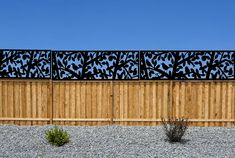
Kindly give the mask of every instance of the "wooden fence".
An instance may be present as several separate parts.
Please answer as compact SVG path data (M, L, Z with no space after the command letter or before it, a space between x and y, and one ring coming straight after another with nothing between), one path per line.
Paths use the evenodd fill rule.
M189 118L191 125L200 126L231 126L235 125L235 81L141 81L63 81L41 80L0 80L0 124L38 125L50 124L75 125L104 125L109 124L132 125L159 125L161 117L172 117L172 116Z

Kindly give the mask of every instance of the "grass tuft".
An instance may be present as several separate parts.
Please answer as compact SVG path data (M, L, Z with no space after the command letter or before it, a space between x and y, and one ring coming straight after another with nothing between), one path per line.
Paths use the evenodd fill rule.
M62 130L64 129L59 128L56 126L46 131L46 138L49 143L56 146L61 146L68 142L70 138L70 136L67 132L67 131Z

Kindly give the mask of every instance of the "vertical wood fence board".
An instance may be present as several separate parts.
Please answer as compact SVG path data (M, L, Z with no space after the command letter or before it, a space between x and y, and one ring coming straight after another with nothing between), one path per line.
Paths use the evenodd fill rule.
M86 83L81 83L81 101L82 99L80 107L81 111L81 118L86 118L85 114L86 112ZM81 125L86 125L85 122L81 122Z
M102 102L102 95L103 95L102 91L103 93L102 88L102 84L98 83L96 84L98 84L97 87L97 118L102 118L102 105L103 107ZM98 121L97 125L101 125L103 123L99 122Z
M121 105L121 99L123 97L120 97L121 91L120 86L121 88L121 84L117 85L119 84L113 83L113 89L114 87L113 93L114 93L113 95L117 97L114 97L113 101L114 111L114 119L121 118L120 114L121 110L121 106L120 107L118 105L120 104ZM116 124L118 124L117 122Z
M80 107L79 105L81 105L81 96L80 98L81 94L81 89L79 84L77 83L75 83L75 111L76 109L75 114L75 118L80 118L80 112L81 114ZM79 125L79 123L77 122L75 122L75 125Z
M50 115L50 111L48 111L48 107L50 107L50 105L48 105L48 100L51 99L50 94L49 92L48 94L48 83L45 83L44 81L42 88L42 98L43 96L42 101L42 117L40 118L50 118L49 113ZM43 124L47 124L51 123L49 121L47 122L43 121Z
M145 98L144 91L144 84L142 81L140 84L140 91L139 89L140 96L139 94L140 99L139 106L139 112L140 110L139 115L140 115L139 118L142 119L144 118L144 108L145 100L144 96ZM144 125L144 122L140 122L140 125Z
M4 117L3 116L3 103L2 105L3 98L4 96L2 92L2 86L3 88L2 84L3 85L2 81L0 81L0 118ZM0 121L0 124L3 124L3 121Z
M25 90L26 103L25 116L27 118L31 118L32 117L31 114L31 85L30 84L32 83L29 82L24 83L26 84L25 87L26 87ZM25 121L26 125L30 125L31 123L31 121L27 121L26 123Z
M3 117L7 117L7 107L8 109L7 104L7 93L8 95L7 88L7 82L3 82L3 90L2 88L3 92L3 99L2 97L3 101L2 99L3 109ZM8 121L4 121L3 123L6 124L4 123L8 123Z
M37 105L37 99L38 101L37 96L37 84L38 83L34 82L32 84L32 116L33 118L37 118L37 112L38 114ZM33 121L32 124L35 125L38 123L37 121Z
M76 83L72 83L70 86L70 95L71 97L69 106L70 106L71 117L70 115L71 118L76 118ZM76 122L71 122L72 125L76 125Z

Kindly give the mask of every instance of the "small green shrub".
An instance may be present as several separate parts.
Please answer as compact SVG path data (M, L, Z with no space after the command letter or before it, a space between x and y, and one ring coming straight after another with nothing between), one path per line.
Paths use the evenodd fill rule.
M70 137L70 135L66 132L68 131L63 131L65 130L59 128L56 126L52 128L47 131L46 132L46 137L47 141L53 145L57 146L61 146L68 142Z
M162 118L161 121L161 122L163 126L163 128L168 139L168 141L173 142L180 142L183 136L188 128L188 119L182 118L168 118L168 120L166 120Z

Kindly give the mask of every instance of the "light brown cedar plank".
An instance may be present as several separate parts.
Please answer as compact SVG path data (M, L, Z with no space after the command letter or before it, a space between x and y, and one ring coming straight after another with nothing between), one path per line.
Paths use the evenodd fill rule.
M144 91L145 87L145 83L143 82L141 82L140 85L140 109L139 107L140 115L140 119L143 119L145 115L144 115L145 101L145 95ZM144 125L144 122L140 122L140 125Z
M22 82L21 85L21 116L22 118L26 118L27 117L26 114L27 109L26 104L26 82ZM21 121L21 125L26 125L26 121Z
M216 100L215 115L215 119L221 119L221 109L222 111L221 106L222 102L221 97L221 83L218 83L216 86ZM218 122L214 124L217 126L221 125L221 123L218 123Z
M37 108L38 112L37 110L37 116L38 118L42 118L43 117L42 108L43 104L42 99L42 84L39 82L37 82ZM38 121L39 126L40 125L43 125L43 122L42 121Z
M232 99L234 95L232 94L233 92L232 85L230 84L228 84L228 99L227 97L228 101L227 104L228 102L228 119L232 119L233 115L232 117L232 108L233 104L232 103ZM227 124L230 126L233 124L229 123Z
M145 90L145 94L146 92L145 97L145 102L146 100L145 104L144 115L144 119L149 119L149 108L150 104L149 106L150 98L149 94L150 88L150 83L146 83ZM149 122L147 122L144 124L148 126L149 124Z
M108 84L108 90L107 101L108 105L107 103L107 108L108 110L106 114L106 118L112 119L113 117L113 105L112 94L113 86L113 82L112 81L106 84ZM111 121L109 121L110 126L113 122Z
M50 98L50 93L48 93L48 83L44 82L43 84L42 82L42 98L43 96L42 103L43 103L42 110L43 116L41 117L45 118L49 118L47 117L48 115L48 109L47 111L48 107L47 109L48 105L48 95ZM43 125L45 125L49 122L45 121L44 120Z
M3 82L5 81L1 82L3 83L2 89L3 93L3 97L2 102L3 107L2 111L3 109L2 113L3 117L8 117L7 114L7 107L8 109L7 104L7 98L8 94L7 87L7 82ZM3 121L3 124L8 124L8 121Z
M14 85L14 91L13 89L14 97L13 95L14 99L14 104L13 102L14 106L14 116L15 118L19 118L20 117L19 108L20 98L20 94L19 90L20 88L19 83L15 82ZM20 125L20 122L19 121L15 121L13 122L17 125Z
M118 117L116 118L120 119L123 119L124 117L124 92L123 94L124 90L124 86L122 81L120 84L118 83L115 84L117 88L117 91L119 91L119 100L120 104L118 105L114 105L118 107L119 112L118 113ZM123 122L117 122L117 124L123 125ZM116 98L115 94L114 97L113 95L114 99ZM115 88L114 90L116 90Z
M138 83L134 83L133 81L133 96L132 94L133 100L133 109L134 107L133 113L132 113L134 118L137 119L139 118L138 113L139 115L138 108L139 99L138 92L139 94L138 87ZM139 123L134 122L134 125L137 125Z
M75 89L76 87L75 83L70 83L69 85L69 89L70 93L68 94L70 94L69 98L70 96L69 103L69 108L70 118L75 118L76 116L75 117L76 109L76 93ZM75 125L76 122L72 121L73 122L69 122L69 125Z
M209 84L205 84L204 87L205 85L205 91L204 95L205 107L204 105L205 109L205 119L209 119L209 114L210 116L209 111L209 106L210 100L209 99L210 93ZM208 122L205 122L204 124L207 128L209 126Z
M163 102L163 115L164 117L168 117L168 110L171 110L169 109L168 108L168 98L169 100L168 96L168 92L169 88L168 87L169 85L164 83L163 86L163 95L164 93Z
M9 117L13 117L12 113L13 111L13 82L8 82L7 85L8 86L7 89L7 116ZM13 121L8 121L9 124L13 124L15 122Z
M133 118L133 114L132 116L133 110L133 106L132 102L133 104L133 99L132 94L133 96L133 90L132 83L128 83L128 110L129 108L128 112L128 116L129 118ZM132 125L132 122L128 122L128 125Z
M233 97L231 98L233 98L232 102L233 100L231 107L233 108L231 108L233 112L232 114L233 118L231 118L234 122L232 125L235 126L235 87L235 83L231 83L231 85L233 89Z
M81 91L80 93L80 87L79 83L75 83L75 118L80 118L80 99L81 93L80 95ZM75 125L79 125L79 122L75 122Z
M102 83L97 83L97 118L102 118L101 113L102 99ZM103 122L98 122L97 125L101 125L102 123Z
M38 112L37 107L37 86L36 82L32 82L31 88L32 92L32 118L37 118L37 110ZM39 123L37 121L33 121L32 123L33 125L37 125Z
M199 94L199 99L201 103L200 107L199 116L201 119L204 119L205 113L204 114L205 110L204 96L204 92L205 88L204 87L204 83L200 83L200 87L201 86L199 90L200 91ZM204 123L202 122L198 125L203 126L204 126Z
M158 116L160 119L164 117L162 114L163 105L162 96L163 93L162 88L162 83L158 83L157 91L158 91L157 101L158 103Z
M87 83L85 82L86 83L81 83L81 107L80 105L81 111L80 109L81 114L81 118L86 118L86 98L87 100L86 91L86 87ZM85 122L81 122L81 125L86 125L86 123Z
M148 112L148 119L152 119L153 117L153 89L154 83L152 83L154 82L150 83L149 88L149 106L148 109L149 107ZM151 124L152 126L152 122L148 122L149 127Z
M186 83L186 101L185 114L186 118L189 118L190 120L190 113L191 99L191 87L190 83Z
M124 85L124 94L123 92L124 98L124 118L128 118L128 109L129 111L128 106L128 83L123 83ZM127 122L122 122L125 124L123 125L128 125Z
M53 119L55 118L59 118L60 106L59 107L60 103L60 96L59 98L60 94L60 87L59 83L53 82ZM57 121L56 123L58 123Z
M92 118L92 107L91 109L92 103L92 85L91 84L93 83L89 82L87 84L87 89L86 93L87 97L86 102L86 111L87 109L86 114L86 118ZM92 124L90 122L86 122L88 123L86 124L90 126Z
M135 96L135 100L134 104L135 108L135 118L137 119L141 118L139 117L140 113L139 109L140 103L140 96L139 98L140 94L140 84L138 83L134 83L135 85L135 90L134 88ZM135 125L139 125L137 122Z
M209 119L213 119L214 113L214 109L215 101L214 103L215 98L214 94L215 96L214 86L216 85L214 83L210 83L210 104L209 108L210 106L209 110L210 112ZM210 126L214 126L214 123L210 122L209 124Z
M120 117L120 103L121 105L120 101L122 96L120 94L120 84L118 84L114 82L113 83L113 95L116 97L111 97L112 100L113 98L113 107L114 111L113 115L114 113L113 119L121 118ZM114 122L115 124L118 122Z
M59 102L60 105L59 108L60 106L59 111L59 118L65 118L65 92L66 94L65 89L65 84L66 83L62 82L60 84ZM58 124L60 125L64 125L64 121L59 121Z
M65 83L65 103L64 101L65 114L64 118L70 118L70 103L69 105L70 101L70 87L68 86L72 83ZM69 125L69 122L64 121L66 122L63 124L68 125Z
M159 106L160 106L158 98L158 89L159 85L156 81L153 85L152 91L153 95L153 99L154 98L152 102L153 104L153 109L154 113L153 111L153 117L151 118L155 119L159 119L160 118L159 113ZM159 122L152 122L151 125L154 125L152 126L158 125Z
M110 117L106 114L109 113L109 108L110 110L109 106L110 106L108 101L107 99L109 95L108 90L108 86L110 86L110 83L104 82L102 85L102 101L101 114L102 118L108 118ZM109 122L106 123L109 124Z
M221 112L222 113L221 116L222 119L226 119L226 113L227 109L226 104L226 97L227 93L226 88L226 83L222 83L222 90L221 97L222 103L221 107L222 105L221 109L222 107ZM226 126L226 122L222 122L224 123L221 123L221 126Z
M174 116L178 118L179 116L180 118L180 109L181 105L179 103L179 96L181 92L179 89L179 84L181 83L176 83L174 87L174 92L175 98L174 96L175 100L175 105L173 111L175 111L175 115Z
M185 102L185 92L186 94L185 87L185 83L183 83L185 82L181 83L181 88L180 86L181 91L180 106L181 106L180 111L180 115L181 117L185 117L185 105L186 107Z
M48 93L47 98L47 105L46 109L47 109L46 118L48 118L51 120L45 123L47 124L51 124L53 122L52 118L53 120L53 104L52 106L53 102L53 94L52 89L53 91L52 87L53 89L53 83L52 81L48 81L47 84L47 95Z
M2 91L3 87L2 89L3 85L2 87L3 83L4 82L0 81L0 118L4 117L3 116L3 103L2 103L4 95L3 95ZM4 123L2 122L4 121L0 121L0 124Z
M25 105L26 103L25 108L26 106L26 112L25 110L26 114L26 118L31 118L32 117L31 114L31 83L30 82L26 82L25 84L26 88L25 89L26 101ZM31 121L27 121L26 124L27 125L31 125Z
M91 114L90 118L96 118L95 114L96 110L96 82L92 83L91 84ZM92 122L91 125L95 125L98 123L96 122Z

